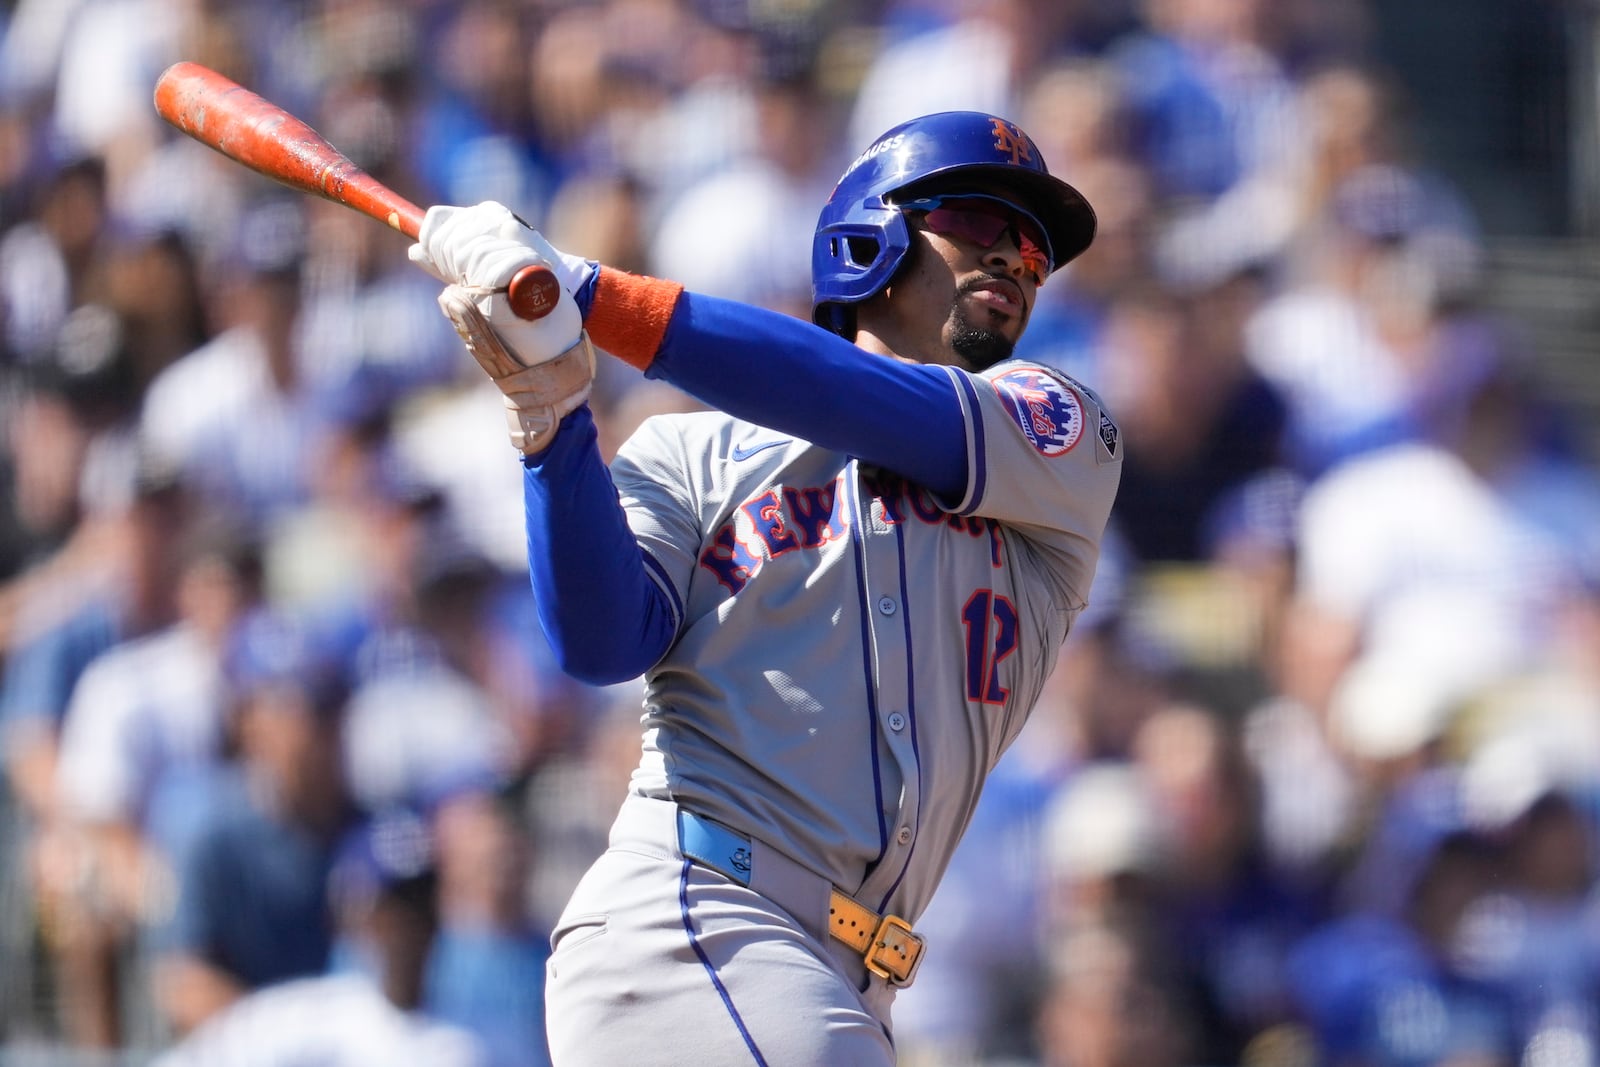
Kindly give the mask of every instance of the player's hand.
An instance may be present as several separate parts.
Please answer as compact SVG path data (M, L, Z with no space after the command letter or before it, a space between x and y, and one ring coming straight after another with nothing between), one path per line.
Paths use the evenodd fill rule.
M465 283L469 271L474 272L487 265L466 262L460 251L474 236L495 237L523 244L538 254L568 292L577 293L597 269L597 264L579 256L559 251L537 231L528 226L506 206L494 201L486 201L471 207L435 205L426 212L417 242L409 251L410 259L445 283Z
M491 201L468 208L435 205L427 210L417 241L408 252L410 259L450 286L464 290L503 343L523 366L534 366L552 360L576 344L582 329L582 319L563 273L572 274L571 270L540 236L522 224L505 206ZM550 313L534 321L523 320L512 311L507 294L510 281L524 266L542 265L556 272L563 289ZM534 237L557 258L547 257L533 243Z
M578 270L571 257L563 257L501 204L486 202L470 208L430 207L408 257L447 284L438 301L474 358L505 395L513 445L528 455L546 448L561 418L587 400L593 379L593 353L583 333L582 318L567 282ZM532 321L519 318L511 309L507 289L513 276L532 264L551 269L561 283L558 299L547 315ZM594 267L578 260L589 271Z

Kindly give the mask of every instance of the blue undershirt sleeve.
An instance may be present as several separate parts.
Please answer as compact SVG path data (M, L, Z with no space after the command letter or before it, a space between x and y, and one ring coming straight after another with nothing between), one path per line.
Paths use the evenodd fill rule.
M662 657L675 638L677 621L666 594L647 575L641 547L631 532L609 472L596 445L596 427L586 404L566 416L546 451L524 460L524 502L530 576L540 621L558 664L568 675L591 685L613 684L638 677Z
M968 479L965 417L951 373L943 367L911 363L865 352L853 343L789 316L727 300L685 292L647 376L664 380L717 409L893 471L947 499L960 499Z

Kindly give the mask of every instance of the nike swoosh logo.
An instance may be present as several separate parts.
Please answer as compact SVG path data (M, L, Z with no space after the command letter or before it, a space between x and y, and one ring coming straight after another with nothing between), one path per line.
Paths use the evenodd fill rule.
M732 446L731 455L734 461L743 461L763 451L789 443L786 439L779 439L758 444L747 448L736 445Z

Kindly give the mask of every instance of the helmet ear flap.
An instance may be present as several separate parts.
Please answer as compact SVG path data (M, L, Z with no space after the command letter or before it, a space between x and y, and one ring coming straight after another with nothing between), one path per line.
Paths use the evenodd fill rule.
M854 341L857 331L857 309L855 304L829 303L816 305L813 314L813 323L848 340Z
M847 206L838 219L819 228L813 242L814 321L846 336L854 335L854 313L848 315L848 333L844 329L844 319L837 319L830 308L841 304L851 305L871 297L887 285L909 248L910 231L900 211L872 196L872 203ZM840 322L840 329L829 324L835 321Z

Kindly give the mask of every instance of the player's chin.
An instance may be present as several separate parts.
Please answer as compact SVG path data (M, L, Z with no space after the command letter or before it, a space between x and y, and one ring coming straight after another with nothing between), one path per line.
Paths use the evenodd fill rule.
M966 365L974 370L980 371L1012 357L1016 341L1004 331L991 326L974 323L964 316L958 316L951 338L951 347Z

